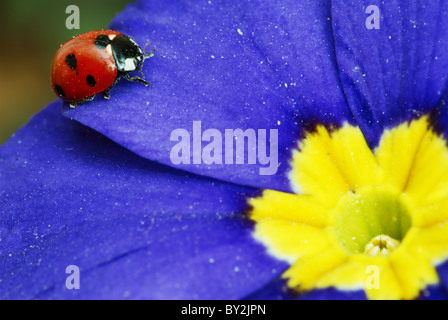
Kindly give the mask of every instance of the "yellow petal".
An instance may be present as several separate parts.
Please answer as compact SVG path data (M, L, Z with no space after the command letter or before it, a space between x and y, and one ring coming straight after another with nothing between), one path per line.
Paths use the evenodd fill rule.
M426 116L409 124L404 123L390 130L386 130L383 134L379 145L375 151L375 155L379 164L384 169L386 180L389 184L394 186L399 190L403 190L408 182L410 173L414 170L413 168L415 160L420 148L422 140L427 133L428 124Z
M345 124L342 128L330 133L325 127L319 126L315 132L308 134L299 147L300 151L293 152L292 169L290 176L290 180L298 193L311 194L317 199L331 208L337 203L341 195L363 186L380 184L383 178L383 172L377 164L373 154L369 148L359 128Z
M347 261L348 255L340 248L336 246L331 246L321 252L316 252L316 254L307 256L299 260L284 273L283 277L288 278L288 286L300 290L309 290L315 288L318 282L322 277Z
M304 256L320 252L326 248L329 244L325 230L307 225L307 224L291 222L283 220L267 219L258 220L256 226L254 236L257 240L266 245L270 254L279 259L292 263Z
M262 197L249 199L249 203L252 207L251 214L251 218L257 221L264 218L270 218L278 220L283 220L300 223L305 223L320 228L326 226L328 217L329 209L316 200L315 198L307 195L301 195L285 193L271 190L264 190Z

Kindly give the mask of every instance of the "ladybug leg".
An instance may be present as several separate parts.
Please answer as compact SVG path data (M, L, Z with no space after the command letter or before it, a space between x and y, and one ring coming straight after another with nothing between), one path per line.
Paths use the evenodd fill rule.
M147 53L144 54L143 59L144 60L145 60L149 58L154 56L153 52L157 51L155 50L157 49L153 49L151 50Z
M156 51L156 49L154 49L150 50L147 54L146 51L147 46L151 43L149 41L145 44L143 52L144 50L143 60L144 60L153 56L155 55L152 53Z
M105 90L103 92L103 98L106 99L110 99L109 91L111 90L114 85L118 82L120 78L117 76L113 83Z
M127 73L122 73L121 75L127 80L133 82L139 82L145 85L146 86L152 86L152 84L137 76L129 77L131 76Z

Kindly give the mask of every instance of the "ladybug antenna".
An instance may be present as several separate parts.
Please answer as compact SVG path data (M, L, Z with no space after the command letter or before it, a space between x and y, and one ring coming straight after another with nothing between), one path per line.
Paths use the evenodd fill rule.
M140 74L141 74L142 78L144 78L144 75L141 69L142 68L139 68L137 69Z
M143 58L144 60L153 56L154 55L153 52L157 51L154 49L150 50L147 54L146 51L147 46L151 43L149 41L145 44L144 49L144 53Z

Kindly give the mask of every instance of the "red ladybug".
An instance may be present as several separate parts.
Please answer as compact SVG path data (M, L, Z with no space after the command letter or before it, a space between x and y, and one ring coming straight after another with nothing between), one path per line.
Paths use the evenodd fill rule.
M120 32L109 30L101 30L84 33L64 43L55 54L51 70L51 84L55 93L63 100L69 102L73 107L80 103L92 100L96 94L103 92L104 98L108 99L110 89L117 83L121 76L128 80L133 82L137 81L147 86L152 84L137 76L131 77L129 73L136 70L140 72L143 78L141 70L144 60L152 56L153 49L148 54L143 52L134 39Z

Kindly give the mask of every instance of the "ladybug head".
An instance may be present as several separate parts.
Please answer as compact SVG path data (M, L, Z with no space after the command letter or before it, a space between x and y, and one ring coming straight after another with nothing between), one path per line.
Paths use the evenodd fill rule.
M147 57L142 51L136 42L130 37L123 35L118 35L111 41L112 49L117 68L119 72L128 72L136 70L140 70L143 62Z

